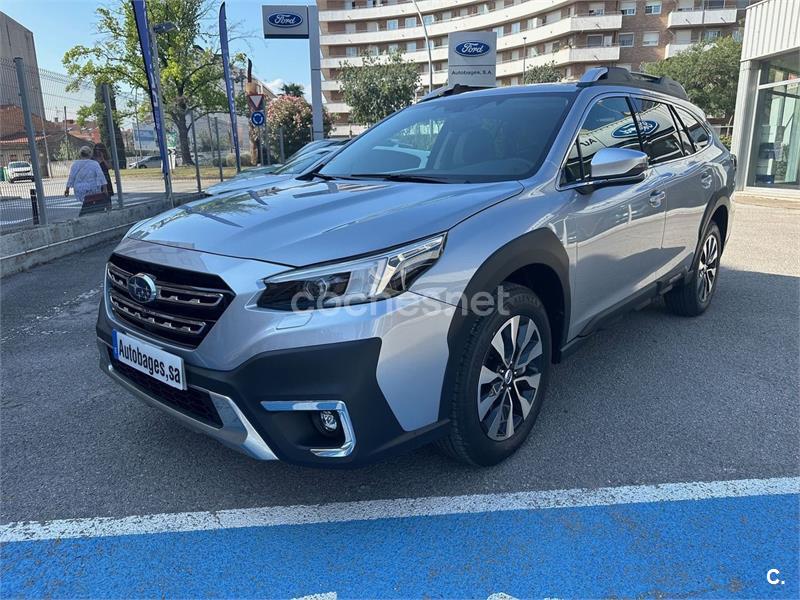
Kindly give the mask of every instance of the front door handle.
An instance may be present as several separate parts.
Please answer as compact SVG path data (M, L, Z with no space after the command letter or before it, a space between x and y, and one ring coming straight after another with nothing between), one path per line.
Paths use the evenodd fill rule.
M702 176L700 180L702 187L706 189L710 188L713 182L713 177L711 172L707 171Z
M649 202L652 207L656 208L660 207L662 203L666 197L666 192L662 191L655 191L651 193L649 198Z

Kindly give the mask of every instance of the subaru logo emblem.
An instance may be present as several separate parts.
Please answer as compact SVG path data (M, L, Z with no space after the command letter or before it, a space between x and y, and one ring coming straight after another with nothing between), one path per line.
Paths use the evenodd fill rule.
M456 45L455 50L456 53L462 56L470 57L475 56L481 56L489 52L491 49L488 44L478 41L467 41Z
M629 123L615 129L612 133L611 136L618 139L621 138L635 137L637 134L637 129L635 123ZM657 130L659 126L657 122L652 120L642 120L640 123L640 127L642 134L647 135Z
M303 17L297 14L289 12L280 12L271 14L268 16L267 21L273 26L281 28L292 28L300 26L303 22Z
M142 304L147 304L156 300L158 292L155 281L150 275L143 273L139 273L128 278L127 289L131 298Z

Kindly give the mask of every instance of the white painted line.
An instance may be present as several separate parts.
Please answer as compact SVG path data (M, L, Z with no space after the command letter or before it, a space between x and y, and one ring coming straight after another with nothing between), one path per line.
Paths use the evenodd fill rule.
M800 494L800 477L759 479L683 483L584 489L524 492L497 494L411 498L351 502L316 505L278 506L258 508L159 514L113 518L91 518L11 523L0 526L0 543L30 541L216 530L236 528L328 523L441 515L486 513L502 511L568 508L758 496Z

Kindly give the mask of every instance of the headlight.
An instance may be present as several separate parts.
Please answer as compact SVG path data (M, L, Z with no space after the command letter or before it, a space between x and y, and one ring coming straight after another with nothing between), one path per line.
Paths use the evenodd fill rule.
M388 298L406 291L415 279L434 264L441 254L446 236L442 234L435 237L378 255L337 264L298 270L274 276L264 280L266 288L259 298L257 306L279 310L306 310L362 303Z

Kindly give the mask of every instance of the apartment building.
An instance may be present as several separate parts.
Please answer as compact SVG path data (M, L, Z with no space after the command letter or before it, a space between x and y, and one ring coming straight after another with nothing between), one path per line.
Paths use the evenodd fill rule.
M378 54L401 49L407 59L418 64L423 86L428 82L428 55L420 13L427 29L432 56L434 86L444 85L447 78L448 34L454 31L496 31L498 35L497 85L515 85L522 82L523 69L552 62L563 69L567 79L579 78L588 67L614 65L636 70L643 64L673 56L698 41L725 35L739 35L746 7L755 0L419 0L415 3L410 0L318 0L320 14L323 90L328 110L334 115L335 135L359 130L349 125L349 108L343 101L337 76L342 60L358 66L362 53Z

